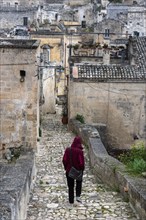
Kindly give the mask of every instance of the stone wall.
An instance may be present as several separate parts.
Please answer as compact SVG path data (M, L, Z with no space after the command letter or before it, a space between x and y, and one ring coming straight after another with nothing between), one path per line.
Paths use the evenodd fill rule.
M78 114L82 114L85 118L85 122L92 124L93 123L104 123L107 127L107 131L106 136L112 148L127 148L133 143L135 135L141 138L145 138L145 127L146 113L145 109L146 103L146 99L145 82L141 83L128 82L122 83L118 82L114 83L91 82L91 81L84 80L84 82L78 82L71 81L69 87L69 118L74 118Z
M34 153L30 151L31 152L26 152L22 154L18 160L14 163L1 163L0 161L0 171L1 175L0 188L0 219L3 220L25 220L27 215L27 206L29 201L30 195L30 191L32 190L35 179L36 173L35 160Z
M128 5L118 4L114 4L110 3L112 4L107 5L107 18L114 19L118 18L118 16L120 13L123 14L123 15L128 13Z
M66 80L64 71L60 71L56 69L56 66L65 66L64 60L66 57L65 58L64 45L64 39L62 33L61 35L57 34L51 35L50 31L49 30L48 34L39 34L39 32L35 32L31 34L31 38L40 40L40 45L41 49L44 45L48 45L50 48L50 60L48 60L49 64L44 68L42 69L44 77L43 82L43 94L45 99L45 103L42 105L42 109L44 113L48 112L53 113L55 112L55 102L56 96L60 96L64 95L65 86L66 84ZM45 66L46 64L47 63L42 64Z
M74 6L85 5L91 2L90 0L79 0L81 1L75 0L65 0L65 3L71 5L69 6Z
M56 99L55 94L55 67L53 68L48 68L47 70L47 68L43 70L43 88L44 104L42 106L42 111L44 114L49 113L54 113L56 112L55 103L55 97Z
M96 33L105 33L105 30L108 29L110 30L110 33L115 33L116 31L116 35L114 34L109 34L109 37L104 34L99 34L99 36L95 35L96 39L96 41L101 42L109 39L109 38L113 40L114 39L121 38L121 34L123 32L122 25L120 22L113 19L107 18L109 19L105 19L100 22L97 23L95 27L95 29L94 27ZM122 37L124 36L125 38L125 35L122 36Z
M25 5L27 6L29 5L36 4L36 6L39 2L39 0L1 0L0 3L0 5L4 5L9 6L10 5L11 6L15 6L16 2L19 6L20 5L26 6Z
M113 189L120 192L126 201L129 202L136 211L136 212L139 216L141 220L145 220L146 218L146 197L145 182L145 178L141 177L139 177L131 176L126 173L125 166L119 161L109 155L108 154L101 140L99 133L95 128L94 126L91 126L87 124L82 124L78 121L74 120L70 120L69 123L69 129L71 130L80 136L87 147L88 145L88 150L90 161L90 163L96 178L104 183L108 185ZM99 127L100 129L100 124Z
M9 11L5 12L1 11L0 14L0 28L3 29L10 29L17 25L23 25L23 19L24 17L28 17L28 25L30 25L35 19L36 21L37 15L37 11L35 10L29 10L28 8L26 12L26 10L22 11Z
M7 45L4 46L0 45L0 63L1 67L0 80L0 117L1 121L0 134L0 158L7 148L14 148L21 147L32 148L36 148L37 130L37 98L38 80L35 76L37 72L36 54L37 45L34 49L33 45L26 48L28 43L37 41L24 41L24 48L21 46L19 49L17 43L21 41L17 40L11 40L11 42L3 42ZM25 71L24 81L20 82L20 71ZM17 46L14 48L12 42L15 42Z
M139 6L135 5L137 6L130 7L128 10L127 24L128 26L128 33L133 36L134 36L134 32L138 32L139 34L139 36L146 36L146 16L145 7Z

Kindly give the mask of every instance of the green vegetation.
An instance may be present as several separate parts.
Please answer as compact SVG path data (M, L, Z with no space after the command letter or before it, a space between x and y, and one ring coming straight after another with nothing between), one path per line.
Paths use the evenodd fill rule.
M77 120L84 124L85 122L84 116L79 114L77 114L75 118Z
M80 49L79 48L79 44L74 44L76 45L73 45L74 50Z
M135 175L139 175L143 173L141 172L146 172L146 149L144 145L144 142L140 142L132 146L130 151L126 153L124 153L119 156L119 160L125 164L128 172Z
M42 179L41 181L40 179L39 184L42 185L43 183Z

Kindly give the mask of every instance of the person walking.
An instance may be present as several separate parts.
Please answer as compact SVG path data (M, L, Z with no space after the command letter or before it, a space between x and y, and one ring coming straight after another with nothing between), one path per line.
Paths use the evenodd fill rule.
M64 153L62 163L63 161L64 168L66 172L67 183L68 187L68 192L69 202L70 204L74 204L74 187L76 182L76 200L77 202L81 202L80 195L81 197L82 185L82 179L80 180L75 180L68 175L71 168L71 166L73 166L78 170L82 170L82 172L84 171L85 167L85 163L83 150L81 138L78 136L76 136L73 141L71 145L71 147L66 148ZM72 156L72 160L71 162L71 158Z

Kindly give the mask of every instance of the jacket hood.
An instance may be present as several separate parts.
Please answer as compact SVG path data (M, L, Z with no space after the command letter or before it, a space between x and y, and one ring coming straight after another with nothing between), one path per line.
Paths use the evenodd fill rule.
M71 148L76 148L83 149L81 141L81 138L78 136L76 136L73 141L72 146L71 144Z

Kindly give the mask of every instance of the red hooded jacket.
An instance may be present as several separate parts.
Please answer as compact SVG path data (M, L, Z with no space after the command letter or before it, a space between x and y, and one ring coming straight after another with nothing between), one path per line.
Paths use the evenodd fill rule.
M81 142L81 138L77 136L78 137L75 137L73 142L71 146L71 147L66 148L63 158L63 159L62 163L63 161L64 168L66 171L66 173L70 173L69 172L71 168L72 167L70 166L74 166L76 169L80 170L84 170L85 166L84 158L83 149ZM71 164L70 157L70 151L71 149L72 161L72 165Z

